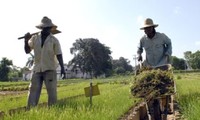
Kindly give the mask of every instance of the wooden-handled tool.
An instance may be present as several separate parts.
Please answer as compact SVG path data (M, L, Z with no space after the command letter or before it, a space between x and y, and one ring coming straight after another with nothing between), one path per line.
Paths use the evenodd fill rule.
M51 32L53 34L57 34L62 32L56 29L52 29ZM36 33L32 33L31 36L39 33L40 32L34 32ZM18 40L23 39L25 36L21 37L19 37Z

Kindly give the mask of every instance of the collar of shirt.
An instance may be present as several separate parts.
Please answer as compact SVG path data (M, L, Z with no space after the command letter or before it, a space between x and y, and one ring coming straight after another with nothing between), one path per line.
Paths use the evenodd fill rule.
M150 40L152 40L157 38L158 36L158 35L157 31L152 39L150 39L145 33L145 37Z

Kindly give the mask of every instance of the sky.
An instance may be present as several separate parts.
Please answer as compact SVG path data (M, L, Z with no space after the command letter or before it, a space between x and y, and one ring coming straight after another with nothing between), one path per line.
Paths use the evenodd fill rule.
M75 40L81 38L97 38L101 43L110 48L112 52L111 56L115 59L119 59L120 56L130 60L132 66L135 62L133 59L137 52L137 48L140 38L144 35L144 31L140 30L145 18L152 18L155 24L159 25L156 29L157 32L165 33L172 41L172 55L180 58L184 58L184 52L189 51L195 52L200 49L200 35L199 37L200 29L200 0L169 0L165 1L161 0L2 0L0 3L1 27L0 31L1 35L0 60L4 57L10 60L12 60L14 65L20 67L24 67L30 55L24 53L24 40L18 40L18 38L28 32L32 33L41 31L34 26L40 24L42 17L46 16L50 18L54 24L58 25L58 30L63 32L55 35L59 40L62 48L64 63L68 63L74 56L70 53L70 49Z

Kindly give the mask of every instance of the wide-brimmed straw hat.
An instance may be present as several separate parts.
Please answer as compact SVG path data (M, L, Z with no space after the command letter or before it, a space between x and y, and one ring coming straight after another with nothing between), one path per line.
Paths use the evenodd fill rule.
M58 27L56 25L52 23L51 19L47 18L49 17L44 16L42 19L40 24L36 26L36 28L41 29L45 28L46 27L51 27L55 29Z
M140 30L144 30L144 28L150 27L154 26L152 27L157 27L158 25L159 24L154 24L152 19L148 18L146 19L145 19L143 27L140 28Z

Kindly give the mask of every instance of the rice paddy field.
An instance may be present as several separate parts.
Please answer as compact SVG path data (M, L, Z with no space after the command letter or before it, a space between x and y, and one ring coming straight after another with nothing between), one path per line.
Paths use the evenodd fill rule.
M47 96L45 86L43 87L42 92L40 99L40 104L36 107L29 109L31 110L25 111L24 109L20 110L15 110L26 106L29 82L23 82L25 81L17 82L0 82L0 112L0 119L9 120L117 120L128 111L130 107L134 106L139 100L139 99L132 97L130 93L130 84L134 77L135 76L117 76L109 78L99 79L91 79L93 80L85 79L73 79L59 80L57 89L58 93L58 103L48 108L46 104L44 104L47 100ZM176 96L175 98L178 102L179 106L183 119L192 120L199 120L200 112L200 93L199 89L200 83L200 73L174 73L174 78L176 82ZM92 96L92 104L90 98L85 96L84 88L89 87L91 80L94 85L98 85L99 90L101 95Z
M197 73L185 73L175 74L176 84L177 89L177 93L176 98L179 104L179 105L181 112L181 113L185 119L190 120L199 120L200 112L200 92L199 88L200 84L200 73L196 72Z

